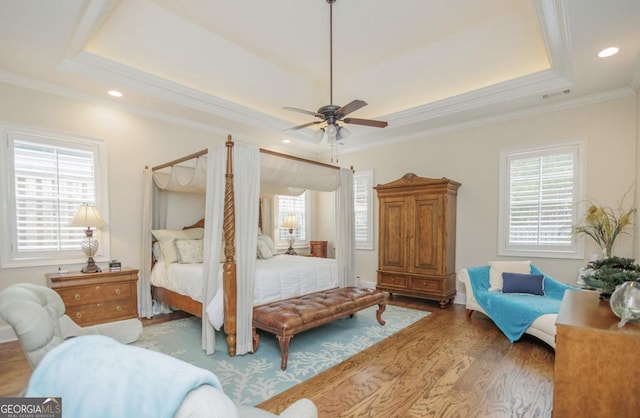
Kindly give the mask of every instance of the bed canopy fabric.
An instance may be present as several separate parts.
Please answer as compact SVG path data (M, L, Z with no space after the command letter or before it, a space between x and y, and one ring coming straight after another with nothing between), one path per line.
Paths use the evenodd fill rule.
M237 279L232 281L236 285L237 300L228 307L231 311L227 316L227 302L225 297L225 331L230 355L243 354L253 351L252 318L253 289L255 269L255 252L258 228L258 196L272 196L278 194L297 195L305 190L336 191L336 252L341 286L355 286L354 252L355 248L353 198L353 178L351 170L328 165L233 142L230 135L226 143L213 146L208 149L150 169L145 167L144 187L142 245L142 264L139 283L139 310L141 316L152 317L152 307L150 287L151 259L151 229L166 227L166 220L161 215L164 203L158 197L161 190L177 192L206 193L204 259L204 272L202 348L209 354L214 352L215 332L206 315L206 307L213 298L218 287L218 274L221 240L212 238L224 236L226 242L233 242L224 249L226 260L223 273L223 284L227 286L226 275L234 275ZM192 161L191 166L177 165L188 160ZM235 219L227 214L235 211ZM229 176L230 172L243 173Z

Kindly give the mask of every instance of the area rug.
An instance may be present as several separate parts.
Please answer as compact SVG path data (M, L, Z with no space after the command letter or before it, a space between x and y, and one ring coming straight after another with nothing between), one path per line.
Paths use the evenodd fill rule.
M256 405L293 386L339 363L428 315L428 312L388 305L383 315L386 325L382 326L376 320L376 306L360 311L352 318L340 319L296 335L291 339L287 371L280 370L281 354L277 339L274 335L260 331L260 346L256 353L232 358L228 356L223 333L216 333L216 354L208 356L201 349L201 323L199 318L191 317L151 326L144 328L143 338L134 344L141 347L168 354L202 368L210 370L219 378L226 394L238 404L247 405Z

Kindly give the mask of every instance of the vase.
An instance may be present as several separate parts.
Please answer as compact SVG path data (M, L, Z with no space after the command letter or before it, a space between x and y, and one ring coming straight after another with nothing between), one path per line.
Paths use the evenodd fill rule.
M640 283L636 282L628 281L616 287L609 300L611 309L615 315L621 319L617 327L623 327L628 321L639 320L640 318Z

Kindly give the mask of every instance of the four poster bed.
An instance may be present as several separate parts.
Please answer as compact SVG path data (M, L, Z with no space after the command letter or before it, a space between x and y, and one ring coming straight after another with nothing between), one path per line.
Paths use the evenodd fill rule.
M234 143L230 135L224 144L145 170L145 209L143 223L143 248L140 287L140 315L150 317L152 313L151 294L154 300L203 318L203 349L212 354L215 329L224 328L229 356L255 351L257 338L251 323L253 306L327 289L355 285L353 258L355 243L353 227L353 182L351 170ZM267 234L261 236L259 232L263 226L258 203L260 195L299 194L306 189L336 192L336 260L301 256L279 255ZM177 181L188 192L206 191L205 219L184 228L184 235L167 242L191 245L199 239L204 260L184 263L168 262L166 257L153 265L152 235L162 236L165 219L158 215L158 190L173 190ZM187 175L179 164L197 158L196 167ZM172 173L169 177L159 171L170 167ZM277 227L268 221L268 230ZM234 176L234 168L243 176Z

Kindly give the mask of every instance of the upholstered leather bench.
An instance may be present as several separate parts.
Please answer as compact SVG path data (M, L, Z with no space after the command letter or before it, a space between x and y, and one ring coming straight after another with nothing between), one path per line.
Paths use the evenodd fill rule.
M334 288L274 302L254 307L253 314L253 327L275 334L278 339L281 351L281 369L286 371L290 340L295 334L315 327L348 315L353 316L354 313L377 304L378 308L376 315L377 321L382 325L386 324L381 316L385 309L385 294L380 290L352 287Z

